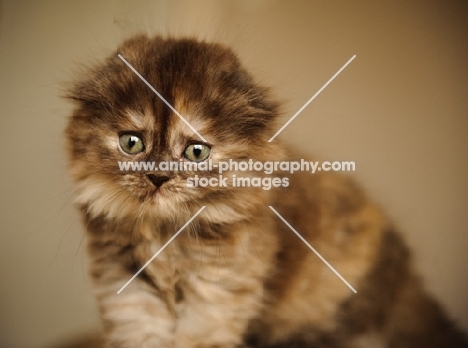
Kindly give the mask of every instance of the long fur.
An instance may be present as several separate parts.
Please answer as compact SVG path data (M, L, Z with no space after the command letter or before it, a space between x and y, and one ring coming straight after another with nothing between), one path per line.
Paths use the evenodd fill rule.
M467 341L446 317L442 310L423 290L420 281L411 269L410 253L380 209L350 179L328 172L287 174L275 171L272 176L287 178L288 186L266 190L261 187L233 187L233 176L266 178L266 173L233 171L222 173L228 180L228 187L187 187L187 179L201 172L169 171L155 173L169 178L162 186L156 187L144 172L124 172L119 170L118 161L184 161L184 149L192 143L205 143L147 87L116 55L121 54L206 140L211 149L210 158L215 164L229 159L267 161L291 160L296 156L277 141L267 142L276 129L278 106L270 97L267 89L256 84L231 51L224 46L190 39L166 39L141 35L127 40L106 61L84 73L67 94L76 106L66 131L70 156L70 171L76 183L76 198L87 230L92 279L104 326L106 346L114 348L189 348L280 347L363 348L372 347L425 348L468 347ZM277 217L267 206L272 206L358 290L356 295ZM203 212L118 295L117 291L204 205ZM119 135L125 132L136 134L145 142L144 152L129 156L119 148ZM209 178L218 178L215 169L200 174Z

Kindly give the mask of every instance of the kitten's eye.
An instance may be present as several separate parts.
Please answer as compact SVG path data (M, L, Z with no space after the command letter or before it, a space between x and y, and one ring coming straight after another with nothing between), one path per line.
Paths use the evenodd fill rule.
M200 162L205 160L209 157L211 149L210 147L204 144L192 144L187 147L184 152L184 156L189 160L195 162Z
M142 140L138 137L132 134L122 134L119 139L119 142L121 149L125 152L129 154L136 154L142 152L144 149L144 145Z

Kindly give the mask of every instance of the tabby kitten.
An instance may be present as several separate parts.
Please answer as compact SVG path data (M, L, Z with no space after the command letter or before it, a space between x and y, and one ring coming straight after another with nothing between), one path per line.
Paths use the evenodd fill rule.
M277 129L278 105L269 97L268 90L256 84L231 51L223 46L189 39L181 40L137 36L124 42L113 55L81 77L68 94L76 105L66 131L70 156L70 170L76 184L76 198L87 229L92 278L105 332L106 347L115 348L354 347L399 347L424 348L468 347L467 341L445 316L437 304L427 296L411 269L409 252L378 207L368 200L361 190L346 178L329 172L287 174L279 171L272 174L283 179L281 187L235 187L234 176L267 178L265 172L232 170L222 173L228 185L200 187L190 186L186 180L198 175L208 178L220 178L215 166L201 173L193 170L121 171L117 163L127 161L198 163L210 161L215 165L222 161L279 161L294 158L278 141L267 142ZM357 291L355 295L268 207L273 206ZM118 53L196 129L198 135L119 58ZM122 290L123 285L198 212L198 216Z

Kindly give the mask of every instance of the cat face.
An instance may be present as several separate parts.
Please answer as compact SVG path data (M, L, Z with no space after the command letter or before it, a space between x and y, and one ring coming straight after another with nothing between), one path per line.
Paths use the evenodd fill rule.
M215 165L218 161L239 160L251 158L262 161L277 160L280 150L267 141L272 133L277 111L276 105L267 99L266 90L255 84L231 51L219 45L198 42L194 40L168 40L139 36L124 42L119 49L102 64L92 69L72 87L67 96L77 104L66 131L71 162L71 172L77 183L77 200L93 216L103 215L109 217L132 215L170 216L193 207L216 203L218 208L225 206L232 210L238 207L245 211L256 200L248 188L220 187L189 187L186 180L197 175L209 178L220 176L216 170L199 172L171 170L147 171L122 171L118 162L174 162L185 163L211 160ZM118 56L119 52L184 118L206 141L201 140ZM222 174L230 180L233 172L227 172ZM250 189L258 192L258 198L262 194L261 189Z

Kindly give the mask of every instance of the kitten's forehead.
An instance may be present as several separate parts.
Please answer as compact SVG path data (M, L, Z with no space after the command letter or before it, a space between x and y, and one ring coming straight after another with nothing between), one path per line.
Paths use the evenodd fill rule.
M127 113L137 126L142 124L142 116L146 120L149 110L155 117L153 126L162 129L171 124L171 120L178 117L165 103L167 102L186 118L199 114L209 115L206 109L215 97L218 103L222 102L221 82L227 73L235 71L238 67L237 58L228 50L217 45L201 43L191 40L173 40L148 42L142 38L141 44L146 44L138 54L127 49L136 50L134 39L121 47L122 56L129 55L126 59L157 92L153 92L140 77L122 63L117 61L123 68L114 76L116 87L125 88L126 99L130 102L131 112ZM147 89L143 93L141 89L143 85ZM198 116L194 122L201 121ZM131 89L127 86L131 84ZM164 100L157 95L158 93Z
M219 81L226 72L236 70L238 62L235 56L229 51L216 45L211 45L188 40L180 41L155 41L152 46L146 46L145 51L137 55L128 52L124 44L121 51L130 55L128 61L161 96L163 100L155 93L146 93L152 90L147 86L148 91L144 93L136 93L130 96L135 107L126 111L127 116L135 127L155 130L155 141L163 147L167 142L174 143L176 137L201 140L191 127L200 133L209 128L215 127L217 115L213 115L214 108L213 103L215 99L217 104L222 103L222 93ZM135 87L129 90L139 91L144 83L135 73L131 78L131 82ZM124 79L128 79L128 71L123 71ZM166 103L170 104L177 112L173 111ZM130 45L135 49L133 40ZM184 121L190 124L189 127Z
M142 113L131 109L128 109L123 112L127 116L128 122L126 128L139 130L154 129L155 125L155 119L151 111L147 109ZM121 126L125 126L122 123Z

